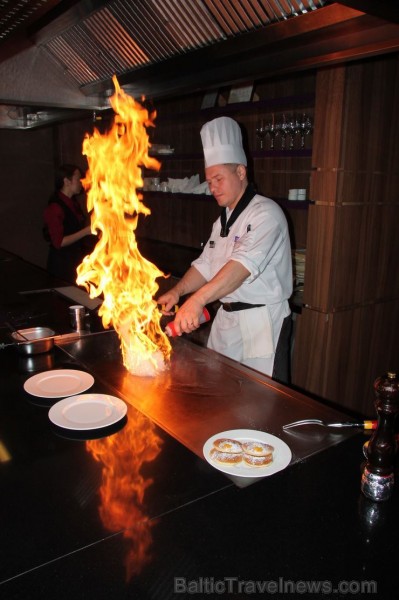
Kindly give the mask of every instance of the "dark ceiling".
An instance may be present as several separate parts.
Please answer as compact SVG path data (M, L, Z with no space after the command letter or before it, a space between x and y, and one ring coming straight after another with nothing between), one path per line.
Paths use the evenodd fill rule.
M108 97L113 92L112 75L116 74L119 81L132 96L139 98L143 95L153 99L184 94L233 84L391 52L399 50L399 5L389 0L345 0L338 2L321 0L139 0L0 0L0 127L34 127L83 112L108 108Z

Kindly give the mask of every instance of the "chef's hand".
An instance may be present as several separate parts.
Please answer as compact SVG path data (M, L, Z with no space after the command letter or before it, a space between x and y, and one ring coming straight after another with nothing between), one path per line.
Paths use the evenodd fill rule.
M204 305L193 297L190 297L177 311L174 321L174 325L177 335L182 335L182 333L190 333L200 326L200 319L203 313Z
M157 304L163 305L161 310L162 314L170 316L175 314L175 307L178 303L180 297L178 292L173 288L161 296L157 300Z

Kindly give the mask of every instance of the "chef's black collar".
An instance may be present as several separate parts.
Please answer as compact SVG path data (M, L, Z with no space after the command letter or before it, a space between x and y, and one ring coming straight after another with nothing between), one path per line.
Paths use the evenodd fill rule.
M252 185L248 184L242 196L235 207L227 222L227 211L225 207L222 210L221 217L221 226L222 224L220 235L222 237L227 237L229 233L231 227L238 217L244 210L248 205L255 195L256 193Z

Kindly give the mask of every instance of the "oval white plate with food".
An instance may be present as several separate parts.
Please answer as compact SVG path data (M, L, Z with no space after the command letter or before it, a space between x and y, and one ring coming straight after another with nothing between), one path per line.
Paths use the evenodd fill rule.
M269 476L286 468L291 461L292 454L288 445L279 438L265 432L246 429L238 429L224 431L216 434L209 438L204 445L203 452L205 458L209 464L224 473L241 477L254 478ZM227 440L226 445L219 440Z

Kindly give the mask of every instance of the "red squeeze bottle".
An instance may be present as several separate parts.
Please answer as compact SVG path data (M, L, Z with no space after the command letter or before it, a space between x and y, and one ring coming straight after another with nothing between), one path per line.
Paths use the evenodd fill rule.
M178 335L175 329L174 320L166 325L165 330L166 334L171 337L174 337ZM204 307L203 310L202 314L200 318L199 323L202 324L209 321L210 319L210 314L206 307Z

